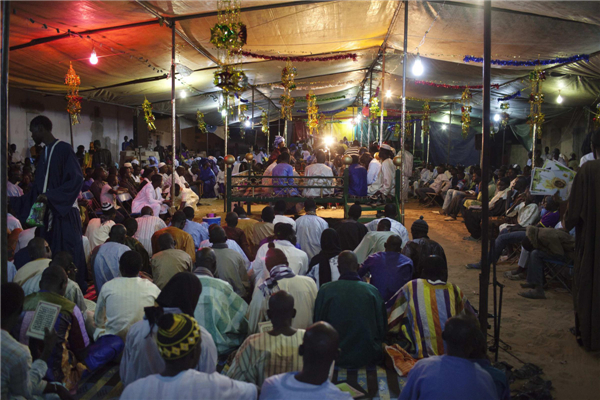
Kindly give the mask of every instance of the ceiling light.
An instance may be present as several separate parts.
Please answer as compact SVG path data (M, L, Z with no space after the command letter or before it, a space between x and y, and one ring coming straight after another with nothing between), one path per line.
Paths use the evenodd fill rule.
M497 122L500 121L500 116L499 114L495 114L493 119Z
M387 90L386 94L386 98L390 98L392 97L392 93L391 90Z
M443 129L441 130L446 130L447 129L447 125L446 124L442 124L441 128Z
M228 116L227 115L227 111L226 109L222 109L221 112L222 117Z
M424 68L420 58L419 53L417 53L417 56L412 69L413 75L418 76L422 75L423 71L424 73Z
M98 58L96 54L94 47L91 54L89 60L91 64L96 65L98 62Z
M180 97L181 98L186 98L187 96L187 94L185 90L183 90L182 92L181 90Z
M327 147L330 147L334 142L334 138L330 136L324 138L324 141Z
M556 101L559 105L560 104L563 102L563 99L559 91L559 94L557 98L556 97Z
M245 120L244 125L246 127L250 127L251 125L251 124L250 120L246 119L248 120Z

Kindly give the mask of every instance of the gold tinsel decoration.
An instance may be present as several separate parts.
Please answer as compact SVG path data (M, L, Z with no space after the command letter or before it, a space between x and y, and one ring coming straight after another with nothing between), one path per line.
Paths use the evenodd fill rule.
M281 115L283 119L291 120L292 109L295 103L295 99L291 96L291 92L296 86L294 80L297 73L296 69L292 64L290 60L288 59L285 66L282 71L282 84L284 88L284 94L280 96L281 111Z
M379 102L378 98L374 97L370 99L372 100L371 101L369 111L369 118L372 119L376 118L377 117L377 113L379 113L380 109L378 104Z
M82 98L78 94L80 83L80 77L78 76L70 63L70 66L67 73L65 77L65 85L68 86L66 98L68 103L67 104L67 111L70 115L72 125L79 123L79 116L81 112L81 102Z
M462 94L461 99L462 105L461 109L462 115L461 119L462 125L462 135L464 139L468 136L470 127L471 119L470 114L472 110L471 101L472 95L468 87L467 87Z
M201 134L207 134L206 123L204 120L204 114L200 111L198 109L197 114L197 127Z
M429 135L430 127L430 115L429 117L430 107L429 102L425 102L423 106L422 123L421 127L423 135L424 139L425 138Z
M542 85L546 78L545 73L542 69L536 68L535 70L530 72L529 77L531 88L529 100L530 106L530 114L528 115L527 122L530 126L530 136L537 138L541 138L542 128L542 124L544 123L545 117L541 110L541 106L544 101L544 95L542 92Z
M152 104L145 98L144 103L143 101L142 108L143 108L145 121L147 124L149 131L152 132L156 131L156 127L154 123L155 122L155 118L152 113Z
M319 133L317 129L319 124L318 117L318 112L317 99L312 90L306 96L307 101L308 105L307 109L308 117L308 126L310 135Z
M263 111L261 115L262 132L266 134L269 132L269 120L268 115L266 111Z
M509 115L508 111L510 107L509 103L505 102L507 103L501 103L500 108L502 110L501 119L501 125L504 129L508 124L510 115Z

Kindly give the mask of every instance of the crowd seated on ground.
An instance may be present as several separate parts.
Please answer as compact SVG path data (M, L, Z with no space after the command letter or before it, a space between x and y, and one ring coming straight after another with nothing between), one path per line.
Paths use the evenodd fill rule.
M384 366L389 356L383 345L399 345L417 361L401 394L402 399L439 398L448 393L460 393L462 398L508 398L506 380L485 361L485 342L466 295L452 280L443 248L428 237L429 227L423 216L413 223L410 234L397 218L395 206L387 204L381 217L362 225L360 204L352 205L348 218L334 229L319 215L314 199L304 201L305 215L295 219L285 215L291 210L283 199L261 211L261 221L251 219L240 206L224 217L223 226L195 221L194 204L182 203L178 208L169 200L171 184L182 190L197 190L196 200L223 193L215 178L221 172L215 159L195 159L172 169L172 151L162 148L160 162L141 171L133 160L116 169L104 152L96 151L77 178L84 185L83 170L92 182L89 191L100 191L100 204L81 195L79 230L68 234L88 244L81 260L67 250L53 251L45 230L28 228L20 213L9 229L9 283L2 285L2 397L31 397L54 393L64 399L76 391L82 375L118 362L124 388L122 399L207 398L242 399L351 398L327 380L332 361L339 369ZM574 238L565 230L575 224L564 215L556 198L537 199L528 192L527 178L516 167L500 168L484 180L478 167L428 166L414 175L413 190L424 201L427 193L450 197L443 213L458 208L466 223L470 240L479 240L481 217L476 204L482 183L494 186L489 206L503 223L489 258L494 263L510 245L522 247L520 269L509 273L512 279L526 279L524 298L543 299L544 262L548 259L569 262L574 256ZM280 140L271 155L256 152L251 168L272 168L270 177L282 187L274 193L286 197L298 195L296 164L308 176L340 176L344 167L339 161L343 155L351 155L350 184L358 196L374 195L385 202L392 193L390 167L396 150L384 143L374 157L357 143L341 147L330 166L321 151L303 145L298 151ZM25 335L37 307L43 300L61 306L58 320L42 341ZM112 187L118 175L129 194L137 193L130 205L117 199L121 191ZM51 124L33 120L31 130L44 129L44 140L51 142ZM16 169L9 184L19 185ZM28 240L15 252L21 235ZM105 174L111 189L103 193ZM18 253L24 262L12 263ZM92 177L87 169L100 168ZM597 136L592 144L600 147Z

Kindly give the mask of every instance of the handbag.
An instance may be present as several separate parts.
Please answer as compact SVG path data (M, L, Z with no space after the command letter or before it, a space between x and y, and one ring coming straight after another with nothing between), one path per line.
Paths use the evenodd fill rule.
M30 226L35 227L43 227L46 214L47 210L47 206L46 202L40 202L36 201L32 206L28 217L25 222ZM47 162L47 169L42 194L46 192L49 174L50 163L53 152L60 140L57 140L50 152Z

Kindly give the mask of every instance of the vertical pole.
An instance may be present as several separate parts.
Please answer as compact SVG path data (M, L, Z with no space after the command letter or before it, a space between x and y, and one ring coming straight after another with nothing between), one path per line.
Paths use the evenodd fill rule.
M429 163L430 153L430 143L431 131L428 135L427 140L427 164Z
M227 150L228 152L228 138L229 134L228 129L228 120L229 110L228 105L228 101L226 98L225 103L226 112L224 124L224 156L228 155Z
M533 131L532 140L533 138L532 145L532 168L536 167L535 166L535 153L536 149L537 133L537 123L533 125ZM539 79L536 84L535 92L539 94ZM538 105L534 105L534 113L538 113L539 112Z
M287 132L288 134L287 130L288 120L286 119L288 118L284 119L284 135L282 135L287 146L288 148L290 144L290 142L288 141Z
M412 151L413 157L414 157L416 149L416 120L413 124L413 153Z
M171 69L171 92L172 114L172 134L173 164L174 167L174 164L176 150L176 108L175 89L176 85L175 80L175 58L176 50L175 46L176 36L176 22L171 20L172 38L172 48L171 54L172 58ZM171 175L171 201L174 201L175 193L174 171Z
M254 142L253 151L255 146L256 148L257 139L257 135L254 131L254 117L255 103L254 105L255 99L254 100L255 89L253 85L252 88L252 106L251 115L252 113L251 120L251 128L255 138Z
M503 132L503 137L502 150L501 161L501 165L504 165L505 144L506 127L504 127ZM533 163L535 158L534 154L532 157L532 168L534 167Z
M367 135L367 146L368 148L370 144L371 124L372 116L369 112L368 126ZM371 105L372 93L372 84L373 72L371 71L370 81L369 86L370 84L369 91L369 103L368 101L369 106Z
M490 65L491 53L491 0L484 0L484 11L483 38L484 49L483 78L483 89L482 93L483 101L483 111L482 115L483 123L482 148L481 156L482 174L483 181L482 190L482 221L481 252L480 294L479 315L480 327L485 337L487 337L488 321L488 296L490 267L488 257L489 200L488 185L490 162L489 155L490 151L489 147L490 125L490 87L491 69Z
M379 142L380 146L383 144L383 132L384 110L384 103L385 95L384 97L385 87L385 54L386 48L383 49L382 72L381 84L380 99L381 97L380 104L381 102L380 113L381 113L380 120Z
M268 102L267 105L268 106L267 111L267 137L266 150L267 154L269 154L269 150L270 132L270 126L269 122L270 112L270 102Z
M72 122L70 116L71 115L67 113L69 123L70 131L70 140L72 148L74 148L74 142L73 133Z
M400 213L401 223L405 224L404 215L405 211L404 187L404 149L406 134L406 77L407 55L408 18L408 1L404 0L404 28L403 59L402 97L402 116L401 120L402 122L400 144L400 153L401 158L400 175L399 186L400 184ZM413 155L414 157L414 150Z
M452 103L450 103L449 121L448 124L448 137L447 156L447 163L450 164L450 155L451 139L450 135L451 135L452 113Z
M2 1L2 48L1 52L0 103L0 123L1 127L0 152L0 163L3 167L0 175L0 186L2 189L0 192L0 232L2 232L1 239L0 259L1 269L1 283L7 283L7 263L8 259L7 230L7 194L6 190L8 179L8 169L4 167L8 165L8 145L9 123L8 119L9 113L8 97L9 91L8 81L9 55L9 34L10 12L10 5L9 1Z

